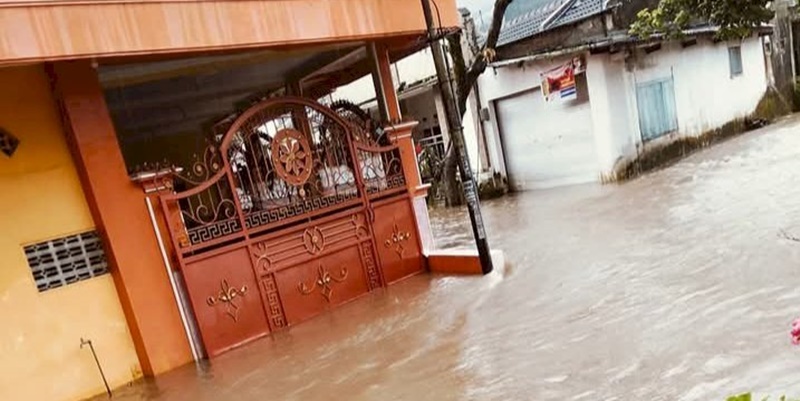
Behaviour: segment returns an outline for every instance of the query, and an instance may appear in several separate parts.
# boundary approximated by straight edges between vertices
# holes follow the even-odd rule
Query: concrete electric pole
[[[427,27],[430,46],[432,53],[438,80],[438,86],[445,105],[445,112],[450,132],[450,138],[458,163],[462,185],[482,268],[484,274],[490,273],[493,269],[492,261],[480,209],[478,190],[472,171],[466,150],[461,117],[457,105],[450,77],[450,72],[446,66],[443,50],[434,25],[430,0],[421,0]]]

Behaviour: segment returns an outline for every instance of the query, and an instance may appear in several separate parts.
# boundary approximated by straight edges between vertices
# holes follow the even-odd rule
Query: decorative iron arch
[[[261,112],[279,107],[284,108],[287,106],[308,107],[321,113],[333,123],[340,127],[343,130],[350,133],[348,122],[334,111],[318,102],[305,98],[294,96],[286,96],[284,97],[272,98],[264,100],[250,107],[237,117],[230,125],[220,144],[221,152],[226,152],[235,133],[239,131],[242,127],[248,121]]]
[[[250,107],[230,123],[220,141],[209,146],[181,179],[190,186],[189,190],[170,195],[165,200],[174,204],[171,210],[179,215],[172,217],[178,232],[186,232],[184,245],[212,243],[254,231],[266,230],[335,210],[363,203],[367,198],[391,189],[401,190],[405,181],[400,163],[399,152],[395,146],[383,146],[361,127],[347,120],[328,107],[312,100],[298,97],[282,97],[264,100]]]

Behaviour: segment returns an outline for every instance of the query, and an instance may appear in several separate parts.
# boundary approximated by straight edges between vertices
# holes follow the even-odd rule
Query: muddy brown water
[[[800,244],[780,237],[781,230],[800,237],[800,117],[779,124],[741,136],[696,154],[668,168],[622,185],[580,186],[520,194],[484,203],[484,210],[491,246],[505,251],[508,264],[487,277],[418,276],[368,296],[291,329],[225,354],[202,367],[190,366],[114,391],[117,400],[239,400],[724,400],[726,396],[748,390],[761,394],[800,396],[800,349],[789,344],[790,321],[800,314]],[[468,220],[464,210],[435,210],[431,216],[440,247],[468,247],[471,241]]]

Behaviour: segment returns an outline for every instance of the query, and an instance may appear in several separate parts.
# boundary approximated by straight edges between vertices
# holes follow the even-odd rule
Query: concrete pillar
[[[393,122],[401,120],[401,116],[398,98],[395,90],[391,65],[388,50],[383,44],[373,42],[368,45],[368,54],[372,63],[372,74],[379,111],[382,120],[386,122]]]
[[[60,104],[64,127],[90,209],[102,237],[112,274],[144,374],[154,375],[192,361],[192,356],[149,216],[142,188],[130,180],[96,72],[89,61],[57,62],[48,67],[54,92]]]

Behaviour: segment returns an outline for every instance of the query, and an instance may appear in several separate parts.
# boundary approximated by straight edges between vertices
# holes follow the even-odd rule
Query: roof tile
[[[553,0],[510,21],[505,21],[502,27],[497,46],[501,46],[524,39],[556,27],[570,24],[598,14],[604,11],[604,0]],[[566,2],[570,2],[567,9],[562,11],[560,15],[556,18],[542,31],[542,23],[555,12],[559,10]]]

